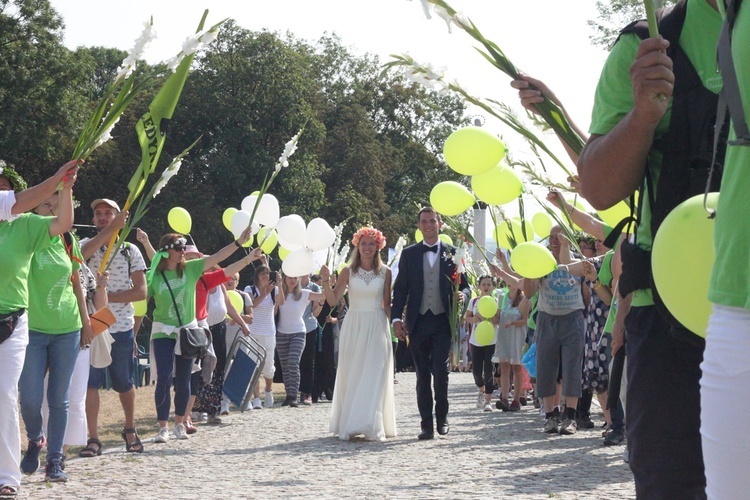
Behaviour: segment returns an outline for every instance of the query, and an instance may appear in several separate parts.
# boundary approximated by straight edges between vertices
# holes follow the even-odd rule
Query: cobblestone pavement
[[[412,372],[397,375],[396,396],[398,437],[381,444],[356,440],[344,442],[328,434],[329,403],[324,401],[310,407],[280,407],[232,414],[219,426],[199,425],[199,432],[186,441],[171,440],[166,444],[147,443],[144,454],[127,454],[122,447],[106,450],[102,457],[68,460],[69,483],[45,484],[42,471],[23,479],[20,498],[230,498],[306,496],[321,498],[359,497],[392,498],[549,498],[570,499],[635,498],[632,475],[622,457],[624,446],[603,447],[600,430],[581,430],[573,437],[543,434],[540,414],[530,405],[515,413],[484,412],[475,407],[476,391],[470,374],[452,373],[450,380],[450,433],[425,442],[418,441],[419,421],[415,396],[415,377]],[[157,427],[141,430],[142,437],[153,437]],[[601,413],[595,412],[593,421],[604,422]]]

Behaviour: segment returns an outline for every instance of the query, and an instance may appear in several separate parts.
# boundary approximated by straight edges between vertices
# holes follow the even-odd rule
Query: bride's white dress
[[[367,440],[381,441],[397,435],[396,429],[393,380],[394,372],[391,336],[388,319],[383,308],[383,291],[386,272],[382,270],[379,274],[361,269],[350,276],[348,289],[350,306],[340,331],[338,365],[329,430],[343,440],[362,435]]]

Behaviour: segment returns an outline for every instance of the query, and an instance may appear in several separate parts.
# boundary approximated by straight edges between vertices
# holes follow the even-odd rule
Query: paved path
[[[72,480],[64,484],[45,484],[42,472],[24,478],[20,498],[247,498],[251,497],[312,496],[318,498],[365,497],[384,498],[551,498],[568,499],[635,498],[632,476],[622,457],[624,446],[602,447],[601,431],[579,431],[574,437],[542,434],[542,420],[531,405],[516,413],[484,412],[475,408],[475,389],[470,374],[450,374],[451,429],[449,435],[425,442],[417,441],[419,418],[416,410],[414,373],[399,374],[396,398],[399,437],[380,444],[356,440],[345,443],[327,434],[330,404],[324,401],[311,407],[267,409],[228,416],[220,426],[199,425],[199,432],[186,441],[170,440],[169,444],[147,444],[144,454],[126,454],[123,448],[108,450],[100,458],[68,460],[67,470]],[[594,421],[603,422],[601,414],[594,414]]]

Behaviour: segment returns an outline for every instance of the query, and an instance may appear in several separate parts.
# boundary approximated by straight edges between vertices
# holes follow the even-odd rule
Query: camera
[[[276,271],[272,271],[269,275],[269,282],[274,283],[276,282],[278,278],[278,274]]]

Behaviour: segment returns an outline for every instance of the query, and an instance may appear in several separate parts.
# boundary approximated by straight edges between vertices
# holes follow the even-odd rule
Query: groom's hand
[[[404,325],[403,321],[396,321],[393,323],[394,335],[399,339],[405,341],[406,339],[407,332],[404,326]]]

